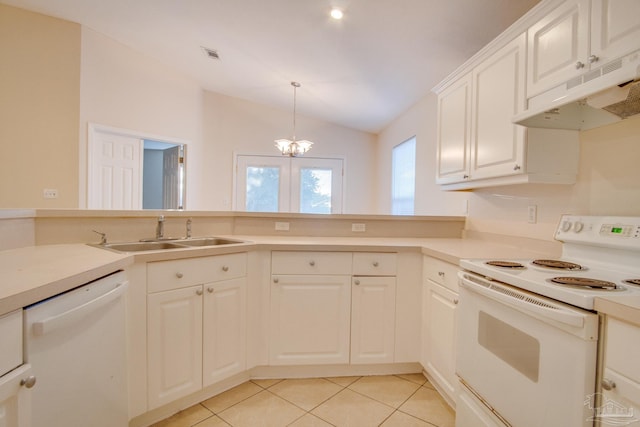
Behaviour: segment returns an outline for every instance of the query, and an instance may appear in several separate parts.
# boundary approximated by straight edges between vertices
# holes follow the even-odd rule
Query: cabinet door
[[[148,295],[148,398],[150,410],[189,394],[202,388],[202,286],[192,286],[192,287],[156,293]]]
[[[473,79],[471,143],[471,152],[470,175],[472,179],[490,178],[523,173],[525,168],[524,161],[525,127],[511,123],[513,116],[524,109],[525,97],[524,90],[526,35],[522,34],[475,68],[473,72]]]
[[[427,341],[426,346],[425,368],[438,384],[443,392],[447,394],[450,400],[454,400],[457,383],[455,372],[455,361],[456,353],[455,349],[456,337],[456,308],[458,300],[458,295],[428,279],[426,289],[427,293],[426,302],[425,324]]]
[[[589,0],[568,0],[528,29],[528,46],[527,98],[531,97],[560,84],[584,72],[589,56]]]
[[[355,364],[362,363],[390,363],[394,362],[395,332],[395,311],[396,277],[354,277],[352,281],[351,349],[351,363]]]
[[[29,389],[21,384],[21,380],[25,379],[30,376],[32,372],[30,365],[23,365],[18,368],[1,377],[0,378],[0,426],[5,427],[29,427],[31,424],[31,410]]]
[[[470,137],[469,133],[471,117],[471,73],[449,86],[438,95],[437,156],[437,170],[436,183],[443,184],[462,181],[468,178],[469,162],[469,147]]]
[[[205,387],[244,370],[246,365],[246,277],[213,283],[205,284],[203,318],[203,386]]]
[[[349,362],[350,321],[351,301],[351,276],[315,275],[272,275],[271,294],[270,339],[270,361],[271,365],[302,364],[341,364]]]
[[[592,0],[591,21],[591,53],[598,58],[598,63],[603,64],[640,48],[640,2],[636,0]]]

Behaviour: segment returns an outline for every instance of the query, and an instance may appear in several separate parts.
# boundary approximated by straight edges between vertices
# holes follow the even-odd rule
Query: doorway
[[[135,131],[90,124],[89,129],[87,202],[89,209],[120,210],[159,209],[186,209],[186,142],[175,139],[146,135]]]

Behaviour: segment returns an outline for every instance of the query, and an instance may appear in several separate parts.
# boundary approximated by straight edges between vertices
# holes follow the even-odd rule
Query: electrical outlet
[[[53,199],[58,198],[58,190],[56,189],[44,189],[43,192],[43,197],[49,199]]]
[[[288,222],[276,222],[275,225],[275,230],[278,231],[289,231],[290,229],[290,223]]]
[[[352,231],[355,232],[365,232],[366,230],[366,225],[363,223],[352,223]]]
[[[537,221],[537,206],[535,205],[531,205],[529,206],[528,207],[528,223],[535,224]]]

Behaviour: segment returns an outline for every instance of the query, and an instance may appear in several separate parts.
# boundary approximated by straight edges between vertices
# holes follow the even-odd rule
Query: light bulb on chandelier
[[[294,89],[293,116],[293,135],[291,140],[287,139],[281,139],[275,140],[276,147],[281,151],[282,155],[293,157],[300,156],[304,154],[311,149],[313,142],[306,140],[297,141],[295,136],[296,128],[296,89],[302,86],[297,82],[290,82]]]

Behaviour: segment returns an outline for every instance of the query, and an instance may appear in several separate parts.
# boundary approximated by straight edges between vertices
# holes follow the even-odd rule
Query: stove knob
[[[570,221],[563,221],[561,226],[561,230],[564,232],[568,232],[571,229],[572,225]]]
[[[583,230],[584,226],[584,225],[582,222],[578,221],[576,221],[574,225],[574,231],[575,233],[579,233]]]

